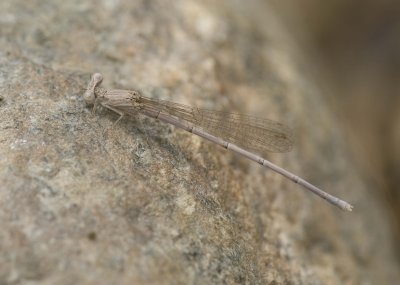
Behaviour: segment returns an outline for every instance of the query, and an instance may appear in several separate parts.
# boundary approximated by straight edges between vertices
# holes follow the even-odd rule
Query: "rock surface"
[[[302,54],[301,48],[289,35],[270,6],[262,1],[253,1],[251,5],[228,1],[114,1],[96,1],[97,5],[75,1],[19,1],[1,1],[0,8],[1,29],[0,34],[0,173],[0,284],[359,284],[386,284],[399,279],[398,265],[393,254],[392,235],[384,205],[368,192],[370,185],[361,179],[353,168],[340,128],[319,96],[318,78],[310,76],[314,62]],[[115,88],[140,89],[146,95],[206,108],[250,113],[286,123],[294,129],[297,138],[295,150],[287,154],[268,154],[267,158],[354,204],[354,213],[344,213],[273,173],[185,132],[151,119],[139,117],[124,120],[115,126],[116,115],[106,110],[92,115],[82,99],[83,91],[93,72],[102,72],[105,78],[104,85]]]

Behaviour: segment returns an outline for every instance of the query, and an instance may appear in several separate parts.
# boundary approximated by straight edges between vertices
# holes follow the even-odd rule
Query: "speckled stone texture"
[[[0,129],[0,284],[389,284],[399,279],[398,264],[394,258],[392,235],[383,204],[367,190],[372,186],[361,179],[352,165],[341,131],[319,94],[322,90],[315,75],[313,59],[303,55],[301,47],[279,21],[279,15],[264,1],[91,1],[9,1],[0,1]],[[118,116],[105,110],[93,115],[85,105],[81,95],[93,72],[103,72],[106,87],[139,89],[146,95],[205,108],[243,112],[278,120],[292,127],[297,138],[295,150],[286,154],[268,154],[267,158],[355,205],[354,213],[342,212],[272,172],[185,132],[154,120],[139,116],[113,125]]]

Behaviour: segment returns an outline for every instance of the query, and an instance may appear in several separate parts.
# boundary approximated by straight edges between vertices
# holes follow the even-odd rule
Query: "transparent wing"
[[[140,96],[140,104],[141,108],[145,108],[166,113],[201,128],[205,131],[213,135],[235,144],[243,148],[255,151],[259,153],[272,152],[286,152],[291,150],[293,143],[293,136],[291,130],[281,123],[266,119],[240,114],[202,109],[162,100],[156,100]]]

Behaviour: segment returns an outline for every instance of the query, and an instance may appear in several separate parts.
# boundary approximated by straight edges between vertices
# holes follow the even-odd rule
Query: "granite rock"
[[[347,151],[345,138],[320,93],[318,79],[309,75],[314,63],[302,53],[302,48],[280,22],[279,15],[265,1],[251,1],[252,5],[228,1],[92,1],[17,1],[1,1],[0,60],[0,219],[0,284],[346,284],[387,284],[399,278],[398,265],[393,254],[392,234],[384,206],[367,191],[371,186],[359,176]],[[106,87],[140,89],[145,95],[210,109],[250,113],[279,121],[292,127],[297,138],[294,150],[286,154],[267,154],[267,158],[354,204],[354,213],[344,213],[274,173],[190,134],[152,119],[139,116],[113,124],[118,116],[105,109],[94,114],[85,106],[82,95],[93,72],[103,72]]]

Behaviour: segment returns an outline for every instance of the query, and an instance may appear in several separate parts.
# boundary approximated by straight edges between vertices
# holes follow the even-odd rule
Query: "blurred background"
[[[308,47],[309,55],[321,62],[321,71],[334,93],[320,94],[325,96],[344,129],[353,153],[353,158],[361,170],[365,180],[375,189],[377,199],[383,196],[389,210],[393,216],[393,226],[397,235],[396,240],[400,240],[400,193],[399,189],[400,179],[400,61],[400,2],[391,0],[380,1],[364,0],[352,0],[321,1],[315,0],[291,1],[271,0],[273,4],[286,22],[291,34]],[[400,245],[397,252],[400,253]]]

